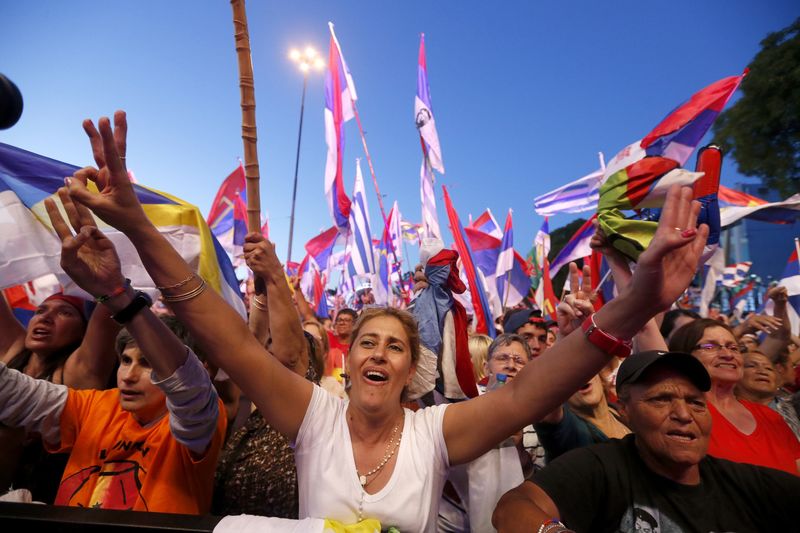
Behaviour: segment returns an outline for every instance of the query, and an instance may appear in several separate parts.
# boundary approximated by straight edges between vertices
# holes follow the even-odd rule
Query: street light
[[[306,92],[309,72],[313,70],[318,71],[322,71],[325,66],[325,62],[313,47],[307,45],[302,52],[298,49],[294,48],[290,50],[289,55],[290,60],[295,63],[303,74],[303,84],[296,156],[290,223],[289,241],[288,245],[287,262],[291,261],[292,246],[293,240],[293,230],[295,215],[296,196],[298,179],[299,160],[304,112],[304,103]]]

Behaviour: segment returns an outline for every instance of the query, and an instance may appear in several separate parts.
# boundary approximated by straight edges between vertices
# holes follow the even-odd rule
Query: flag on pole
[[[305,249],[310,257],[321,271],[326,271],[328,267],[328,263],[334,246],[340,241],[338,229],[334,226],[322,232],[308,241],[305,245]]]
[[[721,226],[726,228],[744,218],[778,224],[790,224],[800,218],[800,194],[795,194],[783,201],[775,202],[768,202],[760,198],[720,185],[719,195]]]
[[[402,248],[403,231],[401,227],[402,216],[399,210],[398,203],[399,202],[395,201],[387,217],[387,224],[392,247],[399,262],[403,261]]]
[[[350,210],[350,201],[345,192],[343,178],[343,162],[345,142],[344,124],[354,117],[353,105],[357,97],[354,85],[334,32],[333,24],[329,22],[330,44],[328,67],[325,76],[325,133],[328,150],[325,172],[325,191],[330,213],[336,228],[342,233],[346,233]]]
[[[0,225],[3,237],[0,241],[0,288],[16,285],[50,274],[55,274],[66,291],[81,293],[60,267],[61,244],[52,227],[44,206],[44,199],[51,198],[60,205],[57,190],[64,185],[64,176],[71,176],[80,168],[8,145],[0,143]],[[209,228],[199,209],[173,196],[135,183],[133,188],[148,218],[194,270],[238,312],[244,316],[246,312],[234,270],[229,258]],[[121,262],[123,274],[131,280],[133,286],[154,295],[158,292],[155,284],[145,270],[133,245],[125,235],[96,218],[97,225],[114,244]]]
[[[365,189],[359,159],[356,159],[356,175],[350,215],[351,241],[350,258],[355,275],[367,275],[375,272],[374,256]]]
[[[798,250],[797,239],[795,243],[796,248],[790,256],[783,274],[782,278],[777,284],[787,288],[788,300],[787,310],[790,321],[792,334],[797,335],[800,331],[800,265],[798,262]],[[767,307],[771,309],[774,303],[770,301]]]
[[[400,225],[401,225],[402,235],[403,239],[407,242],[418,244],[420,239],[420,233],[422,230],[422,225],[413,223],[405,220],[401,220]]]
[[[388,235],[385,228],[382,237],[377,243],[375,247],[375,255],[376,271],[373,277],[373,293],[376,305],[386,306],[390,305],[392,293],[391,286],[391,267],[388,255]]]
[[[550,247],[549,224],[549,217],[545,217],[545,220],[535,236],[533,246],[528,256],[528,260],[532,267],[531,280],[531,285],[534,290],[538,290],[540,282],[543,276],[544,260],[549,255]]]
[[[441,232],[439,225],[433,186],[433,174],[429,172],[424,160],[423,160],[420,173],[420,189],[422,212],[422,224],[425,238],[433,238],[442,239]]]
[[[657,225],[654,221],[626,220],[621,211],[627,210],[658,207],[662,205],[667,190],[672,184],[692,185],[701,175],[680,168],[687,160],[746,75],[746,71],[742,75],[725,78],[702,89],[667,115],[647,136],[621,150],[606,168],[598,205],[598,213],[600,225],[615,247],[634,260],[648,246]]]
[[[503,239],[503,231],[492,214],[491,210],[487,208],[483,213],[468,225],[468,227],[481,231],[499,239]]]
[[[496,268],[496,284],[501,303],[506,303],[508,294],[511,288],[508,279],[514,266],[513,232],[512,219],[512,210],[509,209],[507,216],[499,255]]]
[[[598,204],[600,187],[603,181],[603,168],[534,199],[535,212],[541,216],[551,216],[558,213],[575,213],[595,210]]]
[[[242,248],[247,231],[246,190],[244,168],[241,164],[225,179],[219,189],[211,206],[207,219],[209,227],[227,253],[236,260],[242,256]]]
[[[415,118],[415,123],[421,137],[424,155],[428,159],[430,166],[440,173],[445,174],[439,140],[432,109],[430,90],[428,81],[425,51],[424,34],[421,34],[420,39],[418,66],[417,89],[414,108]]]
[[[591,255],[592,251],[590,244],[592,238],[595,232],[594,222],[596,218],[596,213],[580,227],[556,256],[553,261],[550,267],[551,278],[555,276],[561,268],[571,262]]]
[[[448,194],[447,189],[443,186],[445,205],[452,234],[467,277],[474,309],[475,331],[494,337],[495,333],[494,321],[489,306],[487,296],[477,275],[473,255],[462,226]]]

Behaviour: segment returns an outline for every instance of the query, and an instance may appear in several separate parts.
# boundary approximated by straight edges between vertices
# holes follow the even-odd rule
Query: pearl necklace
[[[383,458],[377,466],[365,474],[360,474],[357,469],[357,473],[359,476],[359,481],[362,487],[366,487],[367,484],[372,481],[370,478],[381,471],[393,456],[399,446],[402,436],[402,432],[400,432],[398,436],[399,423],[392,429],[391,437],[387,445],[387,448]],[[398,438],[395,440],[395,435]]]

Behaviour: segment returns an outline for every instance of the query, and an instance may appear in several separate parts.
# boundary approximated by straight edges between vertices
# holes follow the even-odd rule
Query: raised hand
[[[588,265],[584,267],[582,272],[573,261],[569,266],[570,293],[563,298],[556,308],[559,331],[559,337],[564,337],[579,327],[582,321],[593,312],[591,285],[591,270]]]
[[[72,201],[65,188],[61,188],[58,192],[71,226],[78,233],[73,236],[70,226],[65,222],[52,198],[44,201],[48,215],[55,230],[62,243],[62,249],[60,265],[75,283],[90,294],[96,297],[108,294],[124,285],[125,279],[121,272],[120,261],[113,244],[97,227],[91,213],[86,207]]]
[[[257,276],[265,280],[276,281],[276,276],[283,276],[283,268],[276,254],[274,244],[264,238],[262,234],[257,232],[251,232],[245,238],[245,243],[243,246],[244,257],[247,265]]]
[[[91,120],[87,119],[83,122],[83,127],[89,139],[97,168],[85,167],[66,180],[69,193],[75,201],[88,207],[105,222],[124,232],[141,228],[150,224],[144,213],[129,179],[125,163],[126,151],[127,121],[124,111],[117,111],[114,115],[114,128],[107,117],[100,118],[97,129]],[[96,183],[99,194],[90,191],[87,186],[89,181]]]
[[[708,226],[704,224],[696,227],[700,206],[699,202],[692,201],[692,188],[673,185],[668,191],[666,201],[662,210],[657,230],[649,246],[640,256],[631,283],[632,295],[645,311],[660,312],[673,303],[683,292],[689,284],[696,271],[709,231]]]

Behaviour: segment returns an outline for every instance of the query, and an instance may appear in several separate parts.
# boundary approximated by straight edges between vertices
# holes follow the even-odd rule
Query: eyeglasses
[[[735,343],[729,343],[724,345],[714,342],[705,343],[699,344],[694,347],[695,350],[699,350],[708,353],[719,353],[723,348],[731,353],[738,354],[742,352],[742,351],[739,345]]]
[[[512,360],[513,360],[516,365],[521,366],[525,365],[527,363],[527,359],[523,357],[518,355],[506,354],[496,354],[491,357],[491,360],[494,360],[502,364],[504,364]]]
[[[354,321],[350,318],[337,318],[335,322],[333,323],[338,324],[352,324],[353,322]]]

